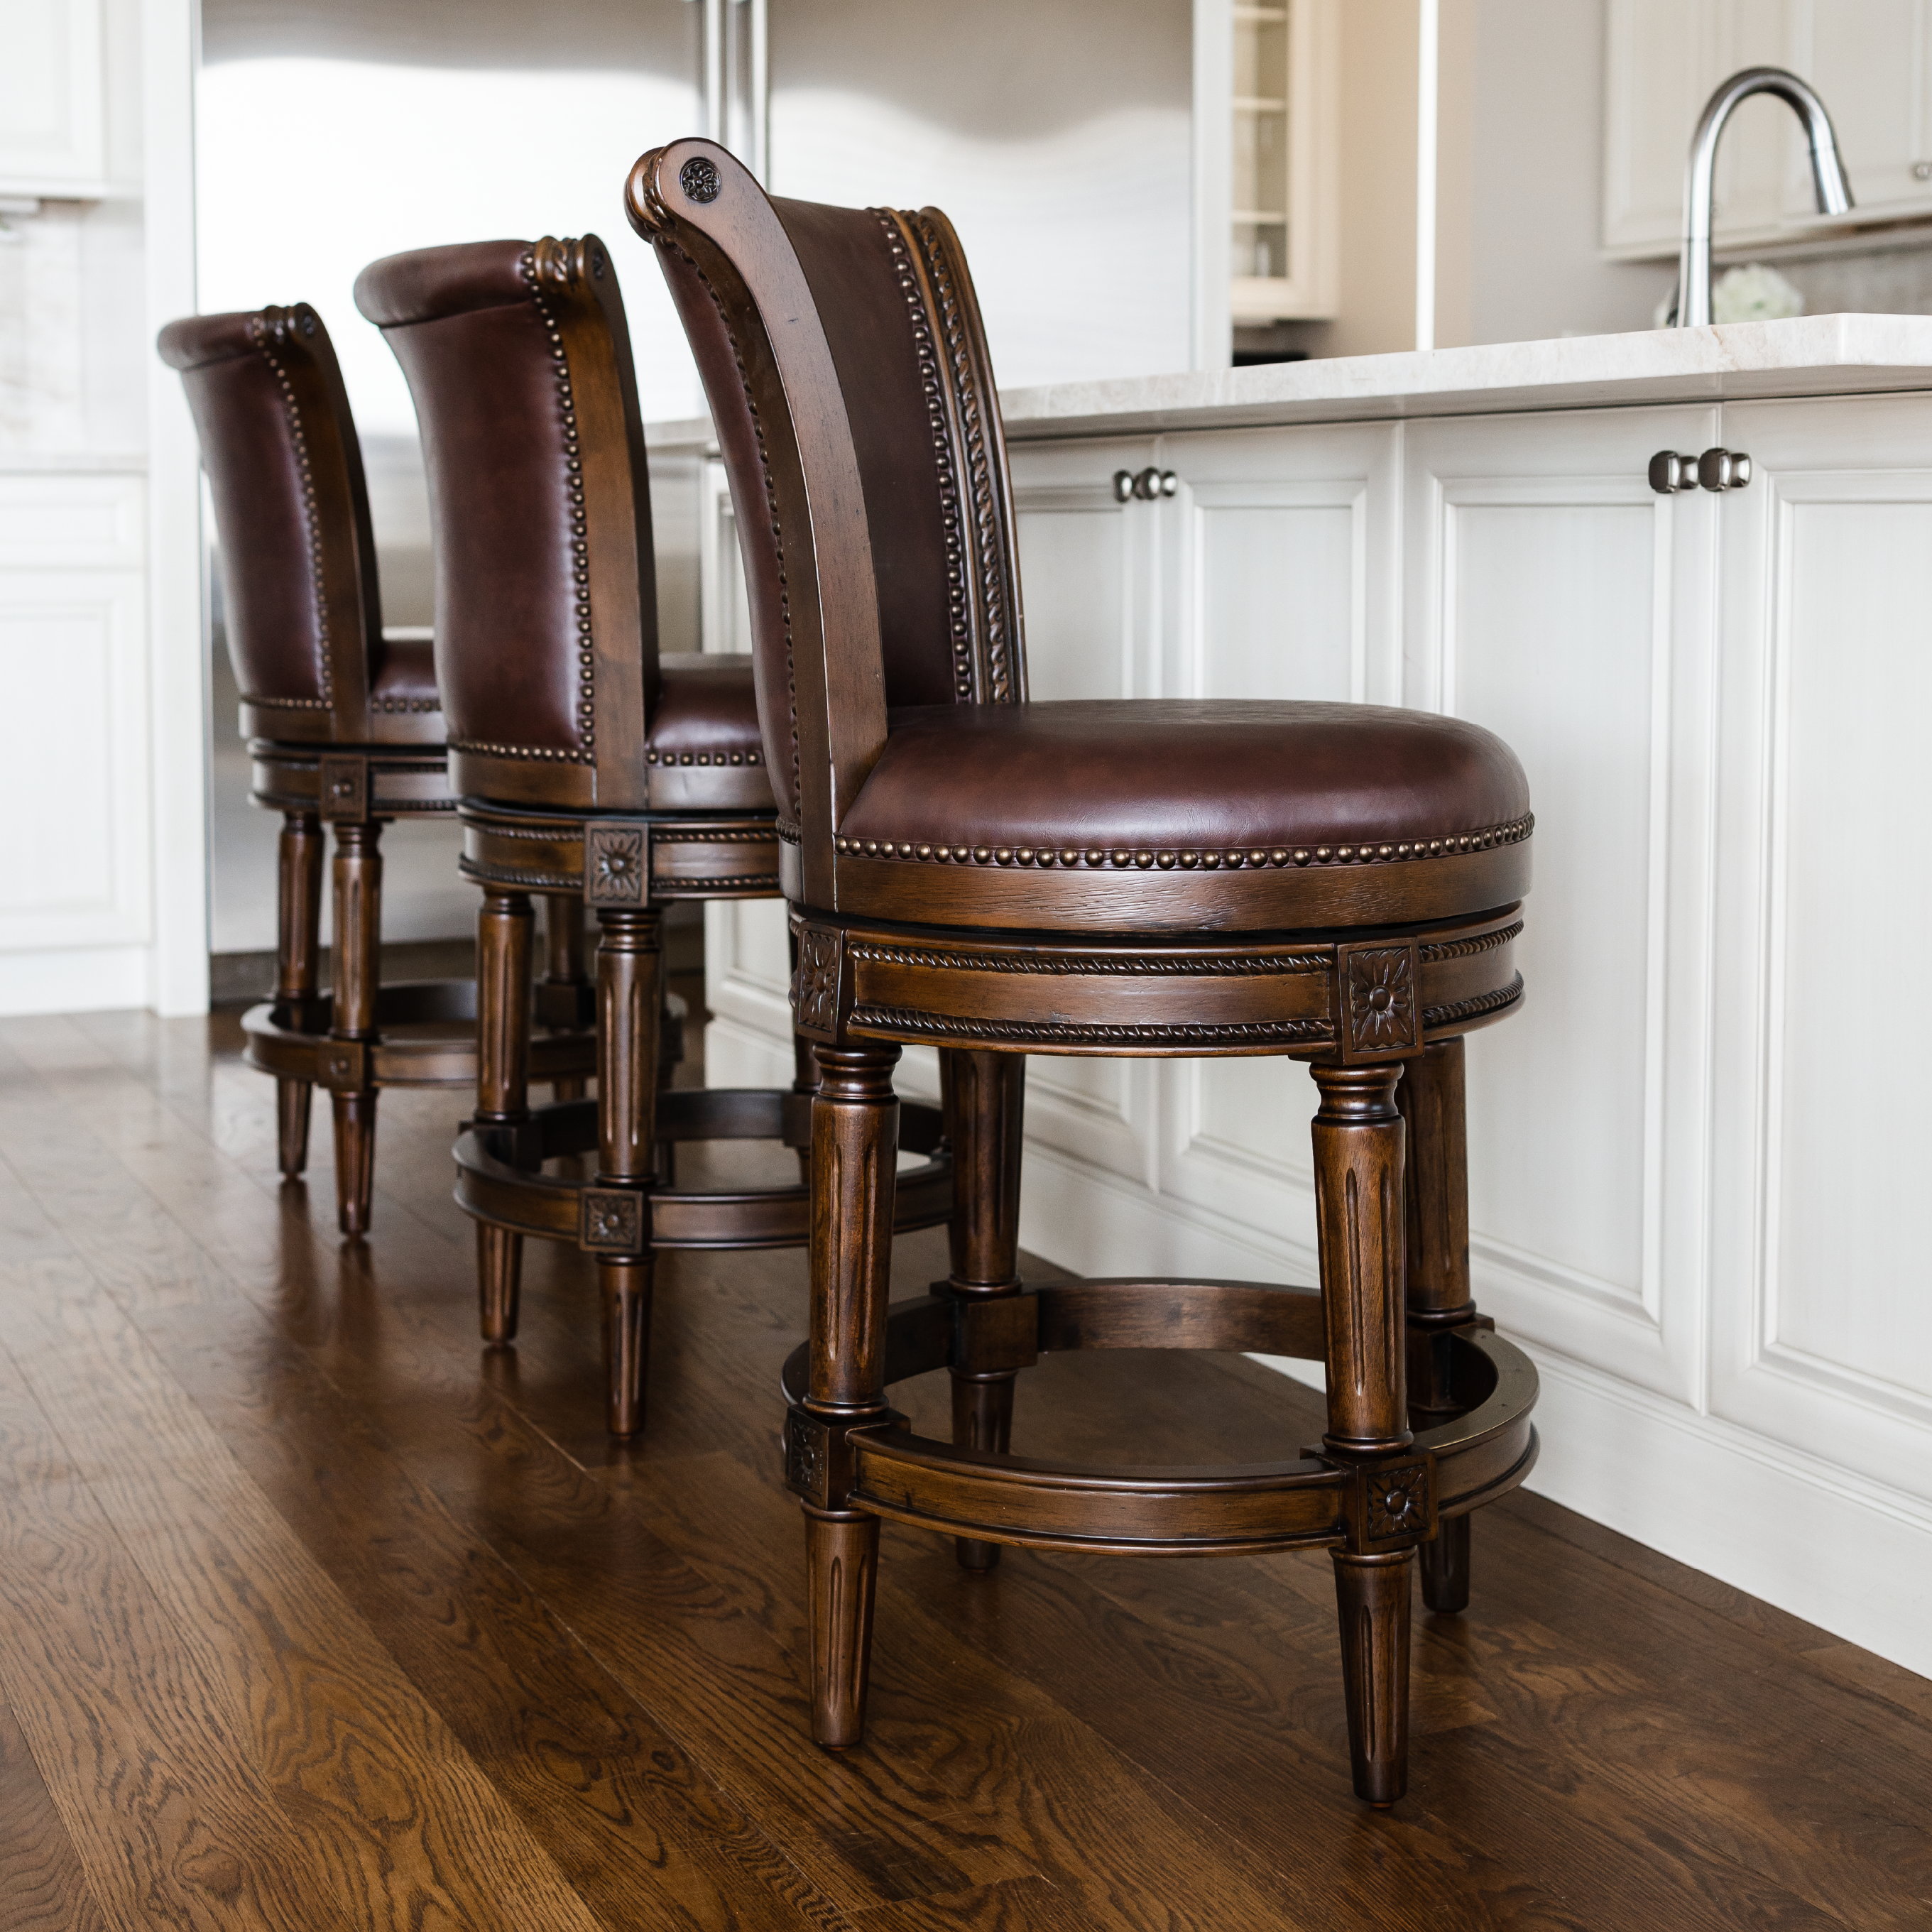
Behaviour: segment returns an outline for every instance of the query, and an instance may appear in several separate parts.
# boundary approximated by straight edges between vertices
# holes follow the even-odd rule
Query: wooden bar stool
[[[244,1016],[246,1059],[278,1079],[280,1167],[287,1177],[305,1168],[312,1087],[321,1084],[333,1102],[339,1226],[349,1234],[369,1226],[377,1092],[386,1085],[470,1085],[476,1076],[473,1036],[392,1036],[394,1028],[476,1018],[475,987],[467,981],[380,983],[381,826],[396,817],[452,812],[442,714],[429,641],[383,632],[374,544],[360,448],[332,343],[316,311],[303,304],[178,319],[160,333],[159,353],[182,374],[197,427],[220,536],[229,647],[242,694],[239,725],[253,757],[253,802],[281,812],[276,994]],[[334,826],[333,992],[317,988],[323,825]],[[580,1078],[594,1062],[594,1041],[573,1027],[544,1043],[540,1069],[545,1077]],[[582,920],[574,899],[554,931]]]
[[[814,1737],[834,1749],[861,1738],[880,1519],[952,1534],[968,1568],[988,1568],[997,1544],[1177,1556],[1328,1546],[1334,1554],[1356,1790],[1378,1805],[1399,1798],[1406,1780],[1410,1574],[1420,1548],[1432,1604],[1458,1609],[1466,1596],[1466,1514],[1521,1482],[1535,1458],[1534,1369],[1475,1315],[1467,1278],[1460,1036],[1512,1009],[1532,822],[1521,766],[1488,732],[1432,714],[1319,703],[1027,702],[1016,544],[998,399],[966,262],[944,216],[772,202],[722,147],[688,139],[645,155],[628,184],[632,223],[654,242],[705,379],[746,543],[768,749],[788,832],[782,872],[798,936],[795,1020],[816,1046],[810,1339],[788,1365],[787,1475],[806,1517]],[[1024,1054],[1292,1055],[1312,1062],[1322,1289],[1146,1278],[1024,1287],[1016,1264]],[[1010,1454],[1013,1383],[1042,1349],[1156,1346],[1265,1352],[1326,1362],[1329,1428],[1318,1447],[1279,1463],[1222,1468],[1067,1466]],[[928,1295],[887,1305],[894,1190],[892,1066],[908,1041],[941,1049],[960,1190],[950,1279]],[[953,1441],[920,1439],[886,1401],[890,1383],[944,1365],[954,1377]]]
[[[622,299],[602,244],[596,238],[466,244],[389,257],[365,268],[356,285],[358,307],[383,330],[410,383],[424,439],[436,552],[438,662],[465,845],[463,870],[484,892],[479,927],[480,1042],[476,1114],[458,1143],[458,1202],[477,1220],[482,1334],[493,1342],[514,1336],[522,1245],[529,1235],[574,1243],[597,1260],[603,1306],[610,1430],[628,1437],[642,1428],[653,1255],[660,1249],[802,1246],[808,1237],[809,1191],[802,1186],[725,1190],[679,1188],[668,1150],[682,1141],[768,1138],[803,1150],[810,1144],[810,1082],[788,1090],[662,1088],[658,1046],[661,908],[675,900],[774,897],[778,890],[778,838],[759,722],[750,659],[658,652],[648,476]],[[598,916],[597,1097],[532,1108],[527,1100],[531,893],[578,892]],[[898,1138],[928,1160],[902,1177],[897,1226],[928,1226],[951,1212],[951,1178],[937,1108],[907,1107]],[[545,1172],[546,1162],[594,1154],[594,1180]]]

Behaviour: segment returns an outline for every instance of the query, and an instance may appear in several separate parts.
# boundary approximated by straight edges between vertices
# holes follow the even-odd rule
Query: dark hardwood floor
[[[338,1242],[321,1106],[307,1189],[278,1181],[272,1083],[240,1066],[234,1025],[118,1015],[0,1023],[0,1928],[821,1928],[868,1932],[1283,1928],[1304,1932],[1932,1928],[1932,1685],[1528,1495],[1484,1514],[1470,1613],[1418,1621],[1412,1791],[1388,1815],[1351,1798],[1328,1558],[1173,1563],[1007,1555],[991,1579],[960,1573],[948,1545],[887,1527],[868,1742],[836,1760],[806,1742],[800,1526],[778,1479],[778,1366],[804,1324],[801,1256],[674,1257],[660,1268],[647,1433],[628,1449],[604,1437],[593,1277],[580,1258],[531,1244],[520,1345],[492,1353],[476,1341],[471,1228],[449,1201],[457,1094],[392,1092],[381,1102],[375,1232],[365,1246]],[[1127,1447],[1151,1461],[1271,1454],[1320,1432],[1307,1393],[1239,1358],[1051,1358],[1022,1383],[1018,1438],[1046,1454]],[[899,1244],[902,1291],[944,1271],[941,1234]],[[944,1388],[904,1390],[922,1426],[943,1430]]]

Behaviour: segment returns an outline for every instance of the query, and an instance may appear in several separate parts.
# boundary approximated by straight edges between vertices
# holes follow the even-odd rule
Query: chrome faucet
[[[1676,326],[1707,326],[1711,321],[1711,258],[1714,166],[1718,139],[1733,109],[1752,94],[1768,92],[1786,101],[1803,122],[1808,139],[1818,211],[1828,214],[1846,214],[1854,203],[1838,152],[1831,118],[1818,95],[1803,79],[1780,68],[1760,67],[1742,70],[1721,84],[1707,103],[1693,138],[1687,175]]]

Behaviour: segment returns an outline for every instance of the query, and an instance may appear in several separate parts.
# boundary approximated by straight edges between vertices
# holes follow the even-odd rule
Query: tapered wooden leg
[[[1447,1421],[1461,1412],[1450,1387],[1451,1353],[1447,1333],[1474,1318],[1469,1279],[1463,1042],[1460,1037],[1430,1046],[1408,1068],[1395,1095],[1408,1129],[1406,1208],[1407,1360],[1411,1425],[1420,1432]],[[1449,1614],[1466,1609],[1469,1587],[1470,1517],[1442,1519],[1436,1538],[1418,1551],[1424,1600],[1431,1611]]]
[[[648,908],[599,910],[602,936],[598,958],[599,1166],[596,1186],[637,1190],[648,1186],[652,1177],[652,1142],[661,1033],[662,971],[661,914]],[[605,1320],[608,1426],[613,1435],[629,1438],[644,1427],[652,1269],[647,1202],[628,1237],[634,1244],[628,1253],[600,1252],[598,1272]]]
[[[815,1742],[830,1750],[848,1749],[862,1741],[880,1533],[879,1519],[868,1515],[824,1513],[808,1504],[803,1506],[806,1528]]]
[[[320,911],[325,840],[320,818],[313,813],[286,813],[280,841],[278,874],[278,932],[276,1004],[301,1010],[314,1005],[318,989]],[[292,1178],[303,1173],[307,1162],[313,1082],[306,1079],[282,1078],[278,1079],[278,1156],[281,1174]],[[305,1016],[298,1023],[305,1028],[313,1023]]]
[[[370,1221],[376,1101],[373,1061],[376,998],[379,992],[382,868],[378,823],[338,821],[334,868],[333,1022],[330,1042],[344,1048],[331,1080],[334,1127],[338,1226],[345,1235],[366,1233]]]
[[[478,1128],[513,1130],[529,1118],[527,1090],[530,1029],[530,987],[533,919],[530,899],[526,893],[485,890],[478,928],[478,1088],[476,1119]],[[478,1268],[480,1328],[484,1340],[499,1344],[514,1339],[518,1327],[523,1236],[481,1221],[478,1225]]]
[[[544,986],[578,988],[585,984],[586,952],[583,902],[577,893],[548,894],[544,927],[546,962]],[[581,1076],[568,1076],[552,1082],[553,1096],[558,1102],[584,1097],[587,1084]]]
[[[1325,1332],[1328,1421],[1324,1448],[1336,1460],[1371,1462],[1395,1454],[1407,1444],[1404,1306],[1404,1124],[1393,1099],[1401,1064],[1346,1066],[1318,1064],[1312,1069],[1322,1097],[1313,1126],[1316,1187]],[[1408,1580],[1413,1550],[1334,1552],[1354,1790],[1371,1804],[1392,1804],[1406,1787],[1408,1682]]]
[[[949,1227],[951,1292],[963,1296],[997,1297],[1019,1292],[1017,1252],[1026,1059],[1021,1054],[946,1048],[940,1054],[943,1104],[953,1160],[954,1209]],[[972,1375],[952,1372],[953,1442],[959,1446],[1004,1454],[1010,1445],[1016,1370]],[[956,1558],[962,1568],[982,1574],[997,1567],[1000,1546],[975,1539],[956,1539]]]
[[[901,1050],[887,1046],[815,1049],[819,1079],[813,1106],[811,1329],[807,1411],[826,1423],[850,1424],[884,1411],[884,1346],[896,1178],[898,1107],[891,1077]],[[824,1748],[841,1750],[858,1744],[862,1736],[878,1534],[878,1520],[861,1511],[806,1506],[808,1601],[811,1610],[813,1738]]]
[[[1360,1556],[1334,1552],[1344,1679],[1354,1788],[1358,1796],[1376,1807],[1392,1804],[1404,1794],[1406,1780],[1410,1628],[1410,1576],[1414,1552],[1405,1550],[1388,1553]]]

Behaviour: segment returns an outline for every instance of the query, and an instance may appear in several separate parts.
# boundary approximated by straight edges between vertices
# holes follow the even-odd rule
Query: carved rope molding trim
[[[856,1005],[852,1010],[850,1023],[854,1028],[935,1037],[1060,1042],[1069,1045],[1170,1045],[1179,1047],[1240,1043],[1324,1044],[1333,1042],[1333,1030],[1328,1021],[1309,1019],[1208,1025],[1097,1025],[964,1019],[903,1009]]]
[[[578,659],[578,762],[594,763],[595,718],[595,651],[590,589],[586,520],[580,439],[572,382],[562,333],[542,286],[546,280],[567,290],[577,281],[578,244],[545,236],[520,255],[518,267],[546,337],[556,385],[565,453],[566,494],[570,520],[574,610]]]
[[[948,359],[956,403],[965,434],[974,535],[985,615],[987,682],[993,702],[1012,701],[1018,694],[1014,657],[1018,635],[1018,610],[994,486],[993,463],[986,428],[986,404],[974,369],[970,338],[952,264],[937,226],[922,214],[910,218],[942,308]]]
[[[291,310],[272,308],[250,317],[248,331],[252,341],[274,378],[279,389],[299,476],[305,545],[308,555],[310,594],[319,647],[320,699],[286,700],[289,708],[333,710],[332,638],[323,578],[322,544],[309,445],[292,380],[271,342],[290,338],[293,326]]]
[[[956,696],[968,702],[975,695],[970,598],[968,595],[958,478],[952,464],[950,436],[941,395],[940,374],[932,325],[901,230],[890,211],[874,209],[892,257],[895,276],[905,302],[916,355],[938,476],[946,563],[949,628],[952,647]]]
[[[1505,988],[1446,1005],[1426,1008],[1422,1016],[1424,1029],[1432,1030],[1480,1016],[1514,1004],[1521,998],[1525,988],[1522,976],[1519,972]]]
[[[1229,956],[1217,958],[1161,958],[1134,954],[1088,953],[1053,956],[981,956],[908,949],[858,943],[849,946],[849,956],[855,960],[925,968],[1016,974],[1228,976],[1327,974],[1334,966],[1333,956],[1322,952]]]
[[[1524,922],[1518,920],[1505,927],[1467,939],[1449,942],[1422,944],[1419,949],[1420,958],[1424,964],[1439,963],[1455,958],[1478,956],[1514,942],[1524,932]]]
[[[1186,849],[1067,845],[974,846],[836,837],[834,847],[840,854],[924,862],[1072,868],[1079,866],[1118,869],[1259,869],[1408,861],[1458,856],[1522,842],[1534,832],[1532,814],[1508,824],[1434,838],[1383,843],[1341,843],[1294,847]]]

